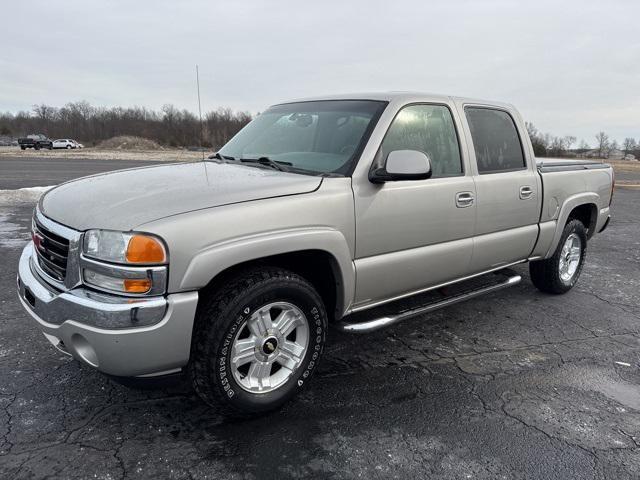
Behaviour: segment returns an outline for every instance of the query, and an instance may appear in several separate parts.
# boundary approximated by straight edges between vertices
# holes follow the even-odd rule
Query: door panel
[[[521,171],[477,176],[475,181],[476,189],[478,216],[476,235],[481,235],[520,227],[526,225],[537,224],[539,216],[537,183],[534,173],[529,170],[519,170]],[[531,188],[531,193],[523,199],[520,190],[524,187]]]
[[[460,240],[452,241],[379,255],[355,260],[357,275],[356,300],[354,307],[361,307],[370,303],[398,296],[449,281],[467,274],[471,257],[473,238],[465,238]]]
[[[519,131],[516,121],[518,112],[480,106],[465,106],[465,130],[472,141],[476,191],[477,215],[471,268],[475,273],[527,258],[533,249],[538,233],[538,225],[540,210],[540,190],[539,177],[535,168],[535,160],[524,147],[521,140],[526,133]]]
[[[356,214],[356,268],[357,276],[356,303],[368,303],[451,280],[467,273],[471,258],[475,218],[475,204],[462,208],[456,206],[456,197],[461,192],[470,192],[475,196],[474,181],[469,177],[455,177],[405,182],[389,182],[381,186],[372,184],[354,187]]]
[[[432,178],[415,181],[390,181],[383,184],[374,184],[365,179],[355,179],[353,186],[356,215],[356,251],[355,262],[357,281],[355,305],[360,306],[374,303],[451,280],[467,273],[471,259],[475,221],[475,189],[473,177],[468,171],[468,163],[461,145],[451,106],[443,104],[409,104],[398,109],[376,154],[371,168],[383,168],[390,152],[398,150],[413,150],[422,152],[429,157],[432,169]]]
[[[500,231],[474,237],[473,248],[474,253],[472,261],[470,271],[476,273],[492,269],[515,262],[527,257],[534,247],[538,231],[537,225],[530,225],[522,227]]]

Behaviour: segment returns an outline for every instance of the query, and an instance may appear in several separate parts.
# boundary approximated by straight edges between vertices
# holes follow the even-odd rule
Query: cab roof
[[[388,92],[371,92],[340,94],[319,96],[297,99],[279,103],[281,104],[313,101],[332,100],[365,100],[382,101],[401,104],[426,102],[435,103],[449,102],[453,101],[465,104],[473,104],[497,106],[505,108],[513,108],[512,105],[502,102],[439,94],[405,91],[390,91]]]

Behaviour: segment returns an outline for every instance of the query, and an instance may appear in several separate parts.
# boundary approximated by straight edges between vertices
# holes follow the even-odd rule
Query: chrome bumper
[[[19,263],[18,282],[19,297],[25,309],[38,323],[45,336],[54,346],[102,372],[119,376],[137,376],[167,373],[185,366],[189,360],[192,330],[198,298],[196,291],[142,299],[134,299],[97,293],[80,287],[61,292],[48,285],[33,269],[33,245],[31,241],[23,250]]]

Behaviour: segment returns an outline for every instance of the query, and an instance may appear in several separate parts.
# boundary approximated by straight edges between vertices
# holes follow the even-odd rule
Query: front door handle
[[[519,191],[519,195],[520,199],[526,199],[530,198],[533,194],[533,189],[529,186],[521,186]]]
[[[456,206],[459,208],[464,208],[473,205],[474,201],[474,196],[472,192],[460,192],[456,194]]]

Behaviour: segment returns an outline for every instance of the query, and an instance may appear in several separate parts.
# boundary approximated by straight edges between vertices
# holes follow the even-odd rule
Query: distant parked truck
[[[24,150],[27,148],[34,148],[36,151],[42,148],[53,149],[53,144],[51,140],[43,134],[32,134],[22,138],[18,138],[18,143],[21,149]]]

